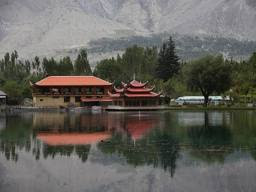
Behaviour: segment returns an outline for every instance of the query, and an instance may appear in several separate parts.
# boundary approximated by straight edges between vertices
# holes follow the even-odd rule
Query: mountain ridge
[[[149,36],[162,33],[177,33],[182,35],[199,36],[208,36],[234,38],[240,40],[256,40],[256,1],[252,0],[166,0],[57,0],[1,0],[0,5],[0,56],[9,51],[16,50],[25,58],[32,57],[36,55],[48,55],[52,52],[58,52],[58,50],[84,47],[88,47],[90,42],[103,38],[111,38],[114,40],[122,37],[137,36]]]

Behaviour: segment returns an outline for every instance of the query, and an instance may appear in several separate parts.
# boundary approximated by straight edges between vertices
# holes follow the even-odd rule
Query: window
[[[40,102],[45,101],[42,99],[40,99]]]
[[[100,94],[98,95],[104,94],[104,88],[96,88],[96,94]]]
[[[80,96],[76,96],[75,98],[75,102],[78,102],[76,103],[81,102],[81,97]]]
[[[65,103],[70,102],[70,97],[69,96],[65,96],[64,99],[64,101]]]
[[[86,88],[84,89],[85,93],[85,94],[89,95],[93,94],[91,93],[93,92],[91,86],[90,88]]]

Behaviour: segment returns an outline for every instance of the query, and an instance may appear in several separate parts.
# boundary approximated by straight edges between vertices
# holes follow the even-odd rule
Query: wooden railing
[[[72,96],[70,95],[75,96],[98,96],[107,95],[105,94],[103,93],[105,92],[100,92],[92,93],[94,92],[81,93],[83,92],[75,93],[70,92],[62,93],[51,93],[49,92],[41,93],[36,92],[32,94],[35,96]]]

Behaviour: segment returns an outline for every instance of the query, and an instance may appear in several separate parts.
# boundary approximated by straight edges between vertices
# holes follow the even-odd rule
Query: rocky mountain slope
[[[172,33],[193,36],[204,36],[229,37],[241,40],[256,40],[256,0],[142,0],[0,0],[0,55],[2,55],[7,51],[11,51],[15,49],[25,58],[32,57],[38,55],[60,54],[65,50],[82,47],[88,47],[90,41],[94,41],[103,38],[118,39],[122,37],[141,36],[147,37],[153,34]]]

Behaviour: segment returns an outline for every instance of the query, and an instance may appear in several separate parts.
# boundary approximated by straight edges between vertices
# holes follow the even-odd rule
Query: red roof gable
[[[115,98],[113,97],[118,98],[123,97],[123,96],[131,98],[143,98],[154,97],[158,97],[162,94],[160,94],[153,92],[154,87],[150,88],[148,88],[145,86],[149,83],[148,82],[144,83],[139,82],[135,80],[127,84],[123,83],[122,84],[123,88],[121,89],[117,89],[119,88],[114,87],[114,91],[113,93],[109,92],[108,93],[110,97]]]
[[[94,76],[49,76],[36,83],[37,86],[109,86],[113,84],[101,79]]]
[[[127,88],[127,91],[134,93],[148,93],[152,91],[153,89],[154,88],[148,89],[150,88]]]
[[[135,80],[134,79],[131,83],[130,81],[130,85],[133,87],[138,88],[142,88],[146,86],[148,82],[144,83],[141,83]]]
[[[143,94],[144,93],[140,94],[131,94],[125,93],[125,96],[131,98],[136,98],[143,97],[141,98],[146,97],[158,97],[161,95],[153,92],[149,92],[151,93],[147,93]]]

